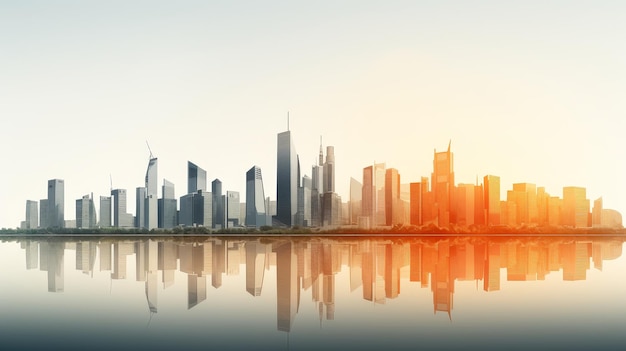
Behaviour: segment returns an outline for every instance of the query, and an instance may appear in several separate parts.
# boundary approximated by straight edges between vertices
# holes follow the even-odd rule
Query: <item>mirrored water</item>
[[[262,237],[126,238],[96,239],[64,237],[30,238],[4,238],[0,246],[0,330],[3,345],[22,348],[111,349],[204,347],[226,349],[405,349],[426,348],[449,349],[476,347],[487,349],[614,349],[626,342],[626,260],[622,256],[623,237],[455,237],[427,236],[423,237]]]

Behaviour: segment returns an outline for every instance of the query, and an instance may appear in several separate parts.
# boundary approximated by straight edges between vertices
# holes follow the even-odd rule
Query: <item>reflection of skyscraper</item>
[[[64,292],[64,242],[50,242],[41,246],[42,256],[46,256],[46,263],[45,268],[41,266],[41,270],[46,270],[48,274],[48,292]]]
[[[200,190],[207,191],[207,184],[206,171],[188,160],[188,189],[187,193],[194,193]]]
[[[250,241],[245,244],[246,256],[246,290],[253,296],[260,296],[263,283],[266,254],[266,246],[257,241]]]
[[[295,223],[295,216],[297,209],[298,168],[298,159],[291,135],[291,131],[286,131],[278,134],[277,139],[277,210],[276,219],[284,225],[291,226]]]
[[[47,203],[48,211],[48,227],[55,227],[60,228],[64,226],[64,181],[60,179],[53,179],[48,181],[48,199]]]
[[[267,216],[267,210],[265,206],[265,198],[262,178],[261,169],[254,165],[246,174],[246,225],[249,226],[259,227],[268,224],[266,220]]]
[[[276,254],[277,290],[277,330],[289,332],[295,317],[297,311],[298,299],[297,270],[297,258],[294,251],[292,242],[277,243],[273,250]]]

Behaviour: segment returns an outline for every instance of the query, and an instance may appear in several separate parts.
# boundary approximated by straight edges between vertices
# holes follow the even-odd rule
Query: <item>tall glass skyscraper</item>
[[[261,171],[260,167],[254,166],[246,172],[246,225],[249,226],[259,227],[268,224],[266,220],[267,216],[267,211],[265,205],[265,198]]]
[[[159,212],[159,228],[174,228],[177,224],[177,201],[175,197],[175,191],[174,184],[165,179],[164,178],[162,189],[162,198],[158,200]]]
[[[158,228],[158,210],[157,191],[158,187],[157,180],[157,158],[150,158],[150,160],[147,169],[145,179],[146,195],[145,218],[145,227],[148,229]]]
[[[47,223],[49,227],[55,227],[59,228],[64,227],[64,180],[58,179],[52,179],[48,181],[48,223]]]
[[[212,228],[225,228],[225,203],[224,199],[222,195],[222,183],[219,179],[215,179],[212,183]]]
[[[189,161],[188,162],[188,190],[187,192],[188,194],[197,192],[198,190],[207,191],[207,184],[206,171],[195,164]]]
[[[297,210],[298,165],[298,157],[292,139],[290,130],[278,134],[277,139],[277,210],[276,219],[283,224],[287,226],[295,225],[294,221]]]

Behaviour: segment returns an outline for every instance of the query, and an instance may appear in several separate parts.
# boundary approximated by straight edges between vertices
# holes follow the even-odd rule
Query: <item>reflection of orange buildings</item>
[[[333,320],[336,302],[335,288],[348,286],[336,283],[336,274],[342,272],[347,262],[349,271],[349,290],[369,301],[383,303],[400,295],[406,283],[414,283],[432,292],[433,311],[451,314],[456,281],[474,281],[486,291],[500,291],[501,268],[509,281],[544,280],[548,273],[562,271],[562,280],[584,280],[591,261],[596,268],[601,270],[603,261],[621,257],[623,239],[544,237],[521,237],[509,239],[472,236],[468,237],[417,237],[380,240],[344,238],[340,241],[316,238],[309,241],[276,239],[272,246],[261,244],[258,238],[233,241],[212,238],[204,242],[183,242],[127,241],[114,243],[114,266],[113,279],[126,279],[126,258],[133,253],[143,264],[137,277],[145,279],[146,296],[151,313],[157,311],[157,290],[158,270],[174,272],[180,259],[180,271],[187,273],[188,309],[207,299],[207,274],[211,273],[216,280],[215,288],[220,287],[226,261],[246,256],[246,290],[256,296],[261,294],[264,270],[275,264],[277,284],[277,330],[290,331],[299,308],[301,292],[310,289],[313,301],[320,314],[320,319]],[[93,242],[68,243],[25,241],[21,245],[27,257],[34,254],[32,247],[40,246],[40,269],[47,272],[49,292],[63,292],[64,250],[76,248],[76,269],[90,273],[93,269]],[[99,254],[105,267],[111,264],[111,243],[99,243]],[[27,268],[37,264],[28,260]],[[362,296],[357,289],[362,287]]]
[[[563,187],[563,193],[562,224],[566,226],[577,227],[590,227],[589,218],[589,201],[586,197],[586,189],[581,187]]]

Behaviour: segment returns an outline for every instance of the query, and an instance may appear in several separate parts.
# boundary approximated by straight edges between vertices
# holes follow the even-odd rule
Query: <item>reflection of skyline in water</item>
[[[603,261],[621,257],[623,239],[562,237],[546,238],[445,237],[376,239],[322,238],[210,238],[200,241],[175,241],[158,239],[83,241],[76,242],[21,240],[21,246],[25,253],[27,269],[39,269],[47,272],[48,292],[64,292],[64,256],[67,251],[76,251],[76,270],[92,276],[97,259],[100,271],[110,271],[111,280],[133,279],[127,275],[127,260],[135,259],[135,281],[144,282],[147,305],[151,313],[158,313],[158,284],[164,289],[183,282],[175,282],[175,274],[177,270],[187,275],[187,309],[193,308],[207,299],[207,286],[209,282],[214,289],[221,288],[223,275],[236,276],[245,274],[245,289],[252,296],[262,296],[265,273],[275,266],[276,274],[277,330],[290,332],[305,292],[318,307],[320,320],[333,320],[335,313],[335,296],[335,275],[345,269],[349,270],[349,286],[351,293],[361,289],[361,298],[376,304],[382,304],[399,296],[407,284],[416,284],[431,291],[434,312],[447,313],[451,319],[456,281],[473,281],[485,291],[500,291],[501,269],[505,269],[505,280],[510,281],[525,281],[544,280],[549,273],[561,271],[563,280],[586,280],[586,272],[592,267],[601,270]],[[245,267],[245,273],[239,270],[242,263]]]

